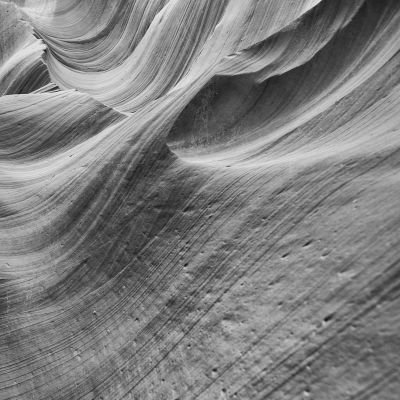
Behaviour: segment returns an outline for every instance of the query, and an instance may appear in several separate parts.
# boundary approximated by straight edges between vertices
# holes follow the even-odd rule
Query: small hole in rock
[[[324,317],[324,322],[326,323],[330,321],[331,320],[332,320],[334,314],[330,314]]]

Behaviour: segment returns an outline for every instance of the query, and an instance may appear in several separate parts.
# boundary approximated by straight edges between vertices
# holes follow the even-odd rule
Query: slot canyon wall
[[[0,399],[44,400],[203,399],[399,400],[400,396],[400,6],[399,0],[0,0]]]

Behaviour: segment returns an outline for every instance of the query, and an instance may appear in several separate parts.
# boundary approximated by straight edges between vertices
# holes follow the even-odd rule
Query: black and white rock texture
[[[0,8],[0,399],[43,400],[207,399],[400,400],[400,0],[2,0]]]

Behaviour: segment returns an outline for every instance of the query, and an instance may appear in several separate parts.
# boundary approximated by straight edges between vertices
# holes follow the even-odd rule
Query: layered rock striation
[[[400,4],[399,0],[17,0],[0,2],[0,399],[80,400],[165,399],[398,399],[400,363]]]

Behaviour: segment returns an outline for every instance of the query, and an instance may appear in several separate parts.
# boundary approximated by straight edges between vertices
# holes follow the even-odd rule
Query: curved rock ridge
[[[0,399],[80,400],[165,399],[349,399],[398,399],[400,363],[400,259],[400,2],[396,0],[13,0],[0,3]]]
[[[30,25],[22,20],[22,15],[14,4],[6,3],[0,0],[0,51],[0,95],[19,94],[29,93],[41,87],[50,82],[49,73],[42,59],[42,55],[45,48],[43,42],[35,38]]]

